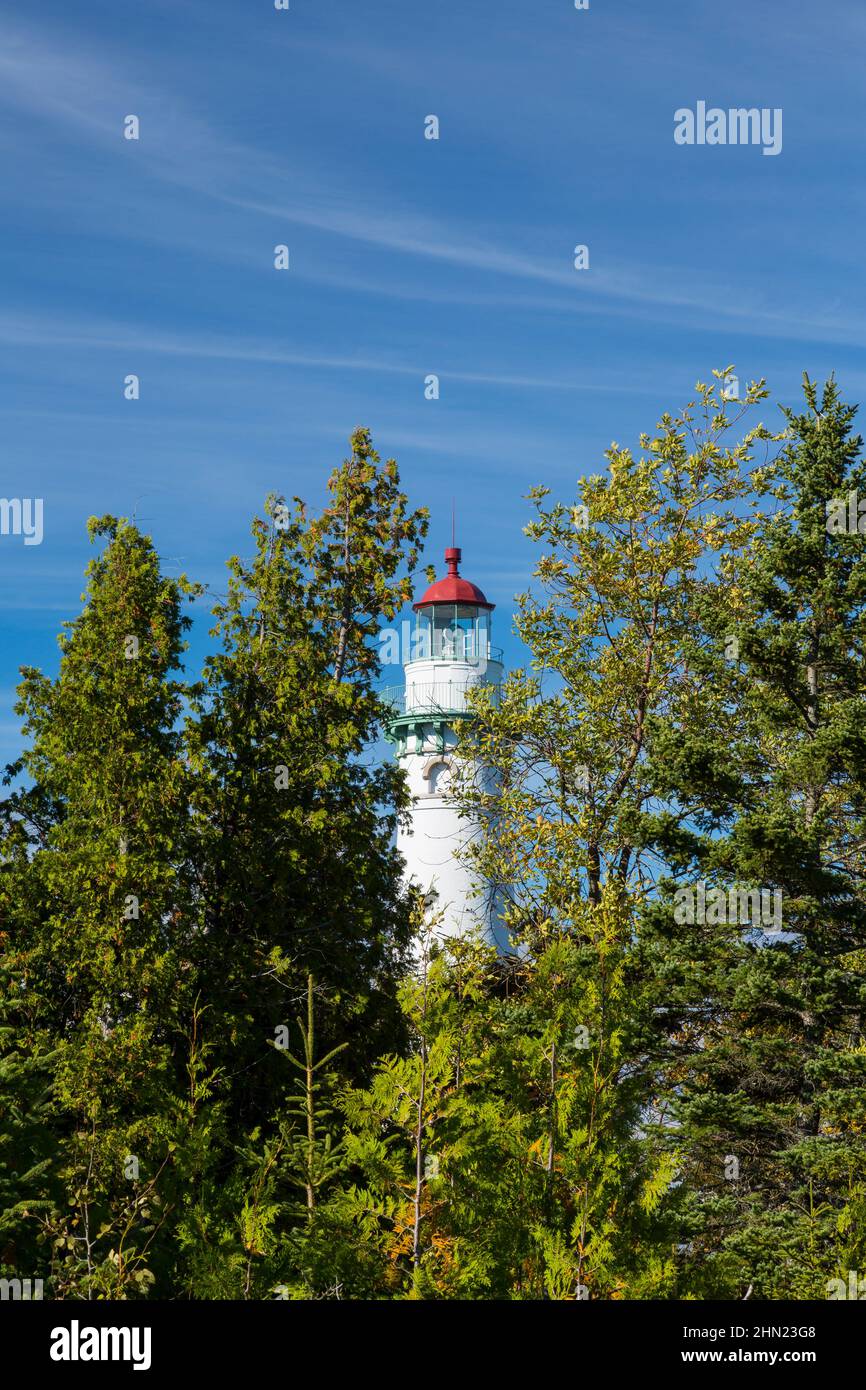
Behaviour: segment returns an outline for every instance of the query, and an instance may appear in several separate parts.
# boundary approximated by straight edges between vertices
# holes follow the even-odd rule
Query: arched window
[[[423,769],[423,775],[427,788],[426,794],[430,796],[442,796],[446,794],[450,783],[450,759],[437,755],[430,758]]]

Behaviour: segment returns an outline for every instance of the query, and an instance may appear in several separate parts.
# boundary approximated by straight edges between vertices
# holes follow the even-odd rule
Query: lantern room
[[[489,660],[494,655],[490,648],[491,618],[494,605],[488,602],[480,589],[459,574],[459,565],[463,555],[460,548],[452,547],[445,550],[447,575],[430,586],[421,599],[413,605],[416,616],[416,634],[413,646],[418,657],[472,662]]]

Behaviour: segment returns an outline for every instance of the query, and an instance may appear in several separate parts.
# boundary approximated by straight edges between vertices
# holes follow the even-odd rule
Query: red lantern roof
[[[468,605],[492,611],[495,605],[488,602],[480,589],[471,582],[460,576],[458,566],[462,558],[461,548],[452,547],[445,550],[445,558],[448,568],[447,575],[430,586],[422,598],[412,606],[416,611],[434,604],[453,604]]]

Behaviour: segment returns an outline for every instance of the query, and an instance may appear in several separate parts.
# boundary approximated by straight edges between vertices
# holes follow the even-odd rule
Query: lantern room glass
[[[487,660],[490,654],[491,615],[489,610],[470,605],[444,603],[430,605],[419,611],[416,616],[415,659],[437,658],[470,661]]]

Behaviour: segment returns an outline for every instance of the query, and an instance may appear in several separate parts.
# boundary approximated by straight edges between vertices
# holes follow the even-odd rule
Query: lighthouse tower
[[[497,903],[487,887],[477,880],[459,852],[478,830],[462,813],[448,792],[455,769],[455,748],[459,724],[470,717],[466,691],[480,684],[492,685],[497,699],[503,672],[501,653],[490,645],[492,605],[478,587],[460,575],[461,550],[453,547],[445,551],[447,571],[414,605],[415,629],[404,666],[405,687],[388,693],[393,711],[386,734],[405,773],[412,801],[411,824],[398,832],[397,847],[404,857],[407,877],[430,896],[432,908],[439,918],[436,932],[445,935],[477,934],[503,951],[507,949],[507,934],[501,924]],[[470,770],[480,790],[495,792],[495,780],[489,769],[475,765]]]

